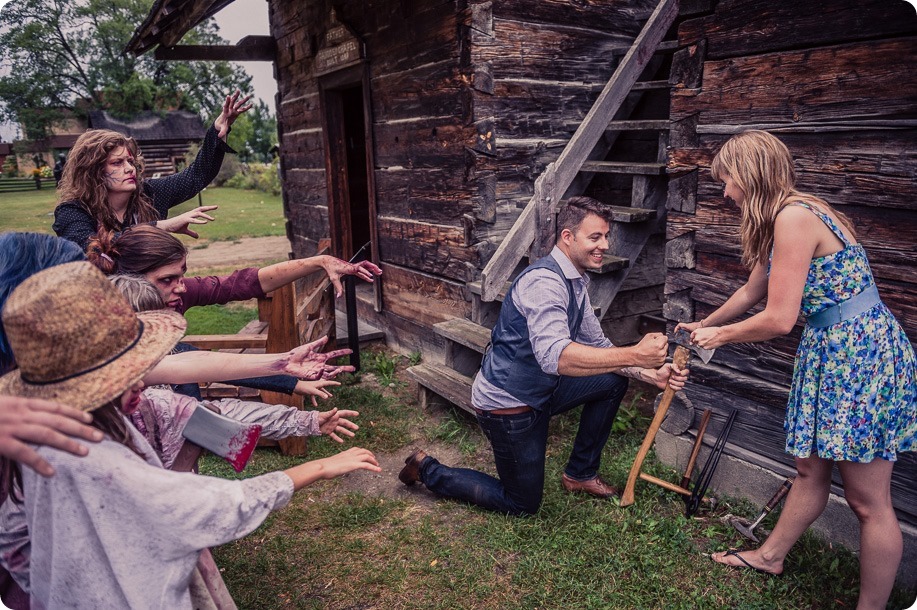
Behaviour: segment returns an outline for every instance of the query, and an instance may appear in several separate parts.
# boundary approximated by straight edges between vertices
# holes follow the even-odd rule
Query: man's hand
[[[86,455],[89,450],[69,436],[75,436],[87,441],[98,442],[103,438],[102,432],[87,425],[92,420],[91,415],[85,412],[49,401],[8,396],[0,396],[0,455],[30,467],[42,476],[52,476],[54,471],[50,464],[25,443],[33,443],[53,447],[80,456]]]
[[[277,362],[276,367],[279,371],[305,380],[331,379],[342,372],[352,372],[356,369],[352,366],[335,366],[328,362],[341,356],[349,355],[352,351],[348,349],[335,350],[331,352],[323,353],[318,352],[329,341],[326,335],[318,340],[293,349]]]
[[[633,363],[629,363],[629,366],[636,366],[644,368],[656,369],[664,364],[667,353],[667,339],[665,335],[661,333],[651,333],[644,336],[638,344],[630,348],[633,356]]]
[[[355,417],[359,416],[359,412],[348,410],[339,410],[336,408],[329,411],[319,413],[319,428],[323,435],[327,435],[332,439],[339,443],[343,442],[338,433],[345,435],[351,438],[355,436],[354,431],[358,430],[359,426],[347,418]]]
[[[252,98],[251,94],[239,100],[241,93],[238,89],[231,95],[226,97],[222,107],[221,113],[214,122],[214,126],[217,130],[218,137],[225,142],[231,126],[238,116],[253,107],[251,103],[245,104]]]
[[[189,228],[189,224],[205,224],[216,219],[206,213],[219,208],[217,206],[201,206],[172,218],[157,221],[155,225],[159,228],[172,233],[186,234],[193,238],[197,239],[200,235]]]
[[[326,260],[323,266],[330,280],[334,286],[336,297],[341,297],[343,293],[343,289],[341,277],[345,275],[354,275],[366,281],[370,282],[374,282],[374,276],[378,276],[382,274],[382,270],[374,264],[368,261],[362,261],[358,263],[349,263],[343,260],[329,256]]]
[[[668,363],[654,371],[655,375],[653,382],[659,389],[665,389],[668,385],[676,391],[682,390],[689,375],[689,369],[679,369],[674,363]]]

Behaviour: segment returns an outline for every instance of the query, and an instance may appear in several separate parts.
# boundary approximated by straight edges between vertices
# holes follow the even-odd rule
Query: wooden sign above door
[[[365,47],[363,43],[351,29],[337,20],[336,12],[332,9],[331,22],[325,34],[322,45],[315,55],[315,75],[320,76],[340,70],[360,63],[365,58]]]

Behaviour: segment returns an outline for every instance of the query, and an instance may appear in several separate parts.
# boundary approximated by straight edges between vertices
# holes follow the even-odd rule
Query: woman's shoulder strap
[[[818,217],[843,243],[845,247],[851,244],[841,229],[837,225],[832,218],[816,206],[800,200],[796,200],[786,205],[791,206],[795,206],[804,208],[810,211]]]

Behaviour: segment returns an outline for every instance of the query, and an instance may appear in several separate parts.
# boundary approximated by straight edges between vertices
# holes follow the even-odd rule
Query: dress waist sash
[[[845,301],[815,313],[806,318],[808,325],[817,328],[824,328],[855,317],[870,309],[881,301],[876,285],[873,284],[861,292]]]

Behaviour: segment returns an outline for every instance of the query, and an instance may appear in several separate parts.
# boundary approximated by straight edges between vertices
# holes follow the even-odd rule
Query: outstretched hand
[[[226,97],[222,107],[221,113],[214,122],[214,126],[217,130],[218,138],[225,141],[231,126],[238,116],[252,108],[253,104],[247,103],[252,97],[251,93],[240,100],[241,91],[237,89],[233,94]]]
[[[351,365],[339,366],[328,363],[336,358],[350,354],[352,351],[348,349],[335,350],[327,353],[318,352],[328,342],[328,337],[326,336],[315,341],[293,349],[277,362],[277,368],[282,372],[305,380],[330,379],[343,372],[352,372],[356,369]]]
[[[184,234],[196,239],[200,236],[198,233],[190,229],[190,224],[205,224],[216,219],[207,213],[218,208],[218,206],[201,206],[174,217],[155,222],[157,227],[172,233]]]
[[[319,428],[322,433],[339,443],[343,443],[343,439],[337,434],[339,433],[352,438],[355,436],[354,432],[359,429],[359,426],[347,418],[355,417],[359,416],[359,412],[348,410],[339,410],[336,408],[329,411],[319,413]]]
[[[318,407],[317,397],[325,400],[333,396],[326,388],[337,386],[341,386],[340,382],[329,380],[322,379],[313,381],[299,380],[294,388],[293,393],[298,395],[309,396],[313,407]]]
[[[336,297],[341,297],[343,293],[343,289],[341,277],[347,275],[353,275],[369,282],[374,282],[374,276],[378,276],[382,274],[382,269],[369,261],[362,261],[358,263],[350,263],[340,259],[328,256],[324,265],[323,265],[330,280],[334,286]]]
[[[355,447],[330,457],[322,459],[322,478],[329,479],[334,478],[359,469],[364,469],[376,472],[382,472],[377,460],[372,452],[368,450]]]
[[[667,363],[655,371],[655,378],[654,383],[658,389],[666,389],[667,386],[676,391],[682,390],[688,377],[689,373],[688,368],[680,369],[673,363]]]
[[[86,455],[88,451],[86,447],[70,437],[74,436],[87,441],[97,442],[102,440],[102,432],[87,425],[91,420],[91,415],[77,409],[49,401],[8,396],[0,396],[0,454],[31,468],[41,475],[46,477],[54,475],[54,469],[33,449],[25,443],[32,443],[50,446],[80,456]]]

